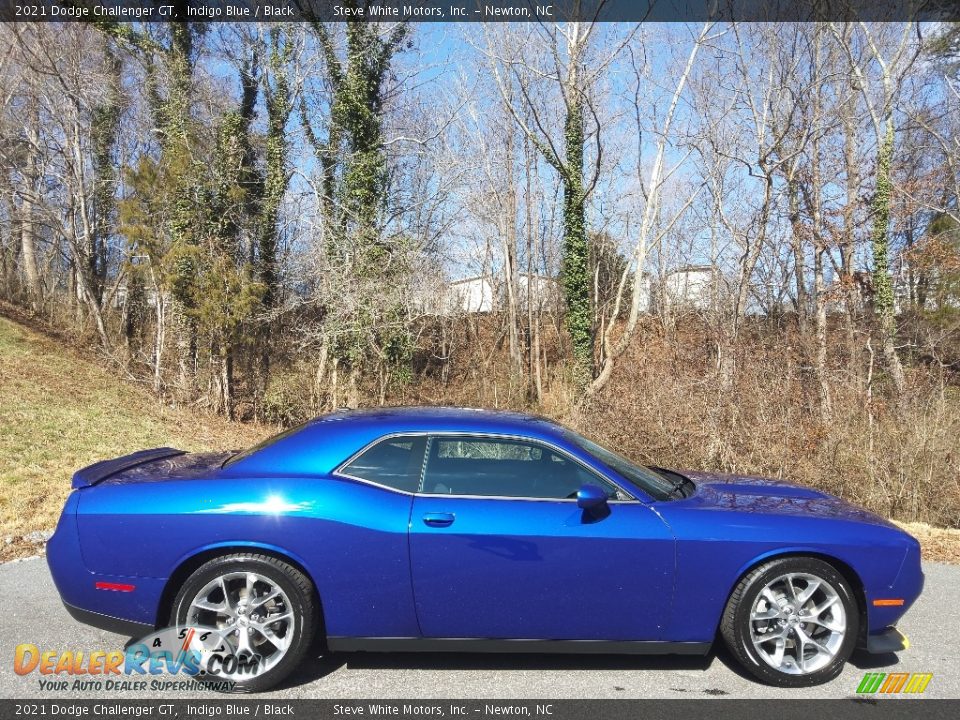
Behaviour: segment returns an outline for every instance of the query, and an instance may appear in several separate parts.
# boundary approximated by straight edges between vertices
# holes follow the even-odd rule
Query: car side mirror
[[[607,495],[605,491],[596,485],[585,484],[577,491],[577,503],[578,507],[584,510],[596,512],[607,506]]]

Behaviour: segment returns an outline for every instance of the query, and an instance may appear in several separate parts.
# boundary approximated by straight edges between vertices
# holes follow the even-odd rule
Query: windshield
[[[656,500],[668,500],[675,489],[674,485],[661,475],[646,467],[634,463],[628,459],[564,427],[563,432],[567,439],[645,491]]]

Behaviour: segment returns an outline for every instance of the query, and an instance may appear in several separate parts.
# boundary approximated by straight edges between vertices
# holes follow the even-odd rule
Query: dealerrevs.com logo
[[[179,626],[159,630],[129,645],[123,650],[43,650],[31,643],[18,644],[14,656],[14,672],[19,675],[39,674],[39,689],[54,691],[95,691],[192,690],[200,689],[230,691],[239,679],[249,678],[258,674],[262,659],[258,654],[238,651],[228,638],[217,629],[191,626]]]
[[[933,673],[908,673],[904,672],[892,673],[879,673],[866,673],[857,688],[857,694],[905,695],[914,695],[924,693],[932,678]]]

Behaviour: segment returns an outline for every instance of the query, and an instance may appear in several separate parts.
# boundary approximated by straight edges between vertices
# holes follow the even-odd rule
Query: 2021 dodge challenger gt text
[[[324,415],[240,453],[193,454],[167,448],[142,451],[79,470],[48,551],[49,566],[62,599],[76,619],[136,636],[170,625],[215,629],[240,659],[236,690],[271,688],[295,668],[316,638],[330,651],[432,650],[706,654],[719,638],[748,672],[766,683],[799,688],[836,677],[855,648],[895,653],[908,645],[894,625],[922,592],[919,543],[888,521],[825,493],[754,477],[729,477],[640,466],[560,425],[529,415],[444,408],[388,408]]]

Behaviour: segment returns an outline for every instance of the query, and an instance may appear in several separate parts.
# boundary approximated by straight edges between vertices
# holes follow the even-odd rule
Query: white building
[[[453,281],[447,284],[443,291],[444,295],[442,306],[445,314],[454,314],[458,312],[471,313],[484,313],[491,312],[494,308],[494,302],[496,294],[493,279],[489,276],[479,276]]]
[[[419,301],[424,311],[431,314],[452,315],[463,313],[487,313],[503,309],[507,306],[506,285],[502,277],[489,275],[483,275],[451,281],[434,288],[424,288]],[[519,307],[526,308],[527,297],[531,297],[535,307],[545,307],[559,299],[559,286],[557,280],[543,275],[521,273],[517,277],[517,303]]]
[[[657,311],[662,302],[672,311],[683,310],[693,310],[702,311],[710,309],[714,304],[720,288],[720,272],[712,265],[688,265],[667,271],[662,278],[644,272],[640,280],[640,309],[645,312],[652,313]]]
[[[664,299],[672,311],[685,310],[708,310],[713,306],[719,287],[719,271],[710,265],[692,265],[669,270],[662,280],[646,272],[640,277],[640,311],[654,313]],[[480,275],[423,287],[417,294],[417,302],[424,313],[444,315],[487,313],[506,308],[506,287],[502,276]],[[517,278],[517,302],[519,307],[526,309],[527,297],[532,298],[535,307],[549,311],[559,307],[562,296],[562,289],[558,280],[545,275],[520,273]]]

